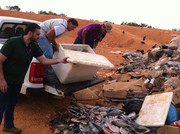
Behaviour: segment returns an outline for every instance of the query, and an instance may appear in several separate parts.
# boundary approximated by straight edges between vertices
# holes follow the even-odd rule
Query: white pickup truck
[[[44,81],[44,65],[40,64],[34,57],[33,59],[26,74],[23,85],[21,91],[22,94],[28,94],[29,91],[42,91],[44,90],[58,96],[62,96],[64,95],[63,92],[58,92],[51,87],[47,86],[46,90],[45,88]],[[7,39],[14,36],[19,36],[23,35],[26,27],[28,23],[35,23],[39,24],[40,22],[33,20],[18,18],[12,17],[0,16],[0,48],[1,48]]]
[[[58,67],[55,71],[52,67],[48,70],[53,73],[50,75],[50,79],[48,81],[44,81],[44,65],[40,64],[37,60],[36,58],[33,58],[30,65],[28,70],[25,76],[24,82],[22,86],[21,93],[26,95],[33,92],[38,92],[45,91],[54,95],[58,97],[64,97],[64,93],[65,94],[71,93],[90,86],[97,84],[104,81],[103,79],[96,77],[92,78],[92,79],[81,82],[77,82],[73,83],[65,84],[60,83],[59,79],[57,78],[56,74],[59,74],[59,69]],[[12,17],[0,16],[0,49],[8,38],[15,36],[19,36],[23,35],[26,27],[28,23],[35,23],[39,24],[40,22],[33,20],[18,18]],[[78,76],[73,79],[78,79],[78,77],[82,77],[81,73],[83,72],[80,69],[78,73],[76,68],[75,70],[75,76],[77,76],[76,73],[81,75]],[[73,67],[69,64],[70,68],[72,68]],[[83,73],[89,72],[89,70],[88,70]],[[86,62],[88,61],[86,60],[82,60]],[[81,68],[81,64],[80,66],[76,65],[79,67]],[[93,67],[89,67],[90,70]],[[64,69],[67,68],[65,65]],[[90,56],[89,55],[88,60]]]

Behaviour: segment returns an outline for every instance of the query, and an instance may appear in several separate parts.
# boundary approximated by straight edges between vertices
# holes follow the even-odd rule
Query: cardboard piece
[[[117,82],[109,84],[103,86],[103,95],[104,97],[113,98],[126,98],[127,94],[128,89],[129,90],[133,90],[135,92],[141,92],[145,93],[146,91],[146,89],[144,83],[143,85],[144,81],[141,77],[140,79],[138,79],[128,82]]]
[[[180,87],[176,89],[173,91],[173,100],[172,100],[174,105],[176,105],[180,103]]]
[[[157,134],[180,134],[180,128],[171,126],[164,126],[157,129]]]
[[[75,98],[76,98],[77,101],[82,101],[93,100],[97,100],[99,98],[91,89],[87,88],[82,90],[81,90],[74,93],[73,93]]]
[[[164,126],[166,120],[170,105],[172,100],[173,92],[168,92],[164,93],[158,94],[146,96],[142,106],[140,110],[138,118],[136,119],[136,123],[143,126],[152,127]]]

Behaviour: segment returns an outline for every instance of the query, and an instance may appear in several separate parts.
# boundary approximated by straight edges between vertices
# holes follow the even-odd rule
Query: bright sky
[[[14,6],[16,5],[20,7],[22,11],[32,11],[36,13],[39,11],[44,11],[48,12],[51,11],[55,13],[59,14],[63,13],[69,17],[71,17],[90,20],[90,19],[102,21],[109,21],[113,22],[117,24],[121,24],[123,22],[134,22],[138,24],[144,23],[153,27],[163,29],[175,29],[173,28],[180,29],[180,15],[179,17],[180,9],[180,0],[0,0],[0,6],[3,10],[7,6]]]

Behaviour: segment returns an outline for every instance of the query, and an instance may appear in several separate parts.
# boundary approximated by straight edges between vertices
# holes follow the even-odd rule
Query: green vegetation
[[[153,27],[143,23],[139,24],[138,24],[134,22],[122,22],[121,25],[134,26],[139,27],[152,28],[153,28]]]
[[[38,11],[38,14],[42,14],[51,15],[56,15],[66,17],[68,16],[62,13],[60,14],[59,15],[51,11],[48,12],[44,11]]]
[[[180,29],[178,29],[174,28],[174,29],[171,30],[173,31],[180,31]]]
[[[66,17],[68,16],[63,13],[59,14],[58,14],[51,11],[48,12],[44,11],[40,10],[42,11],[38,11],[38,14],[43,14],[50,15],[54,15]],[[8,10],[19,11],[22,9],[18,7],[20,6],[14,5],[16,6],[6,6],[6,7]],[[31,11],[30,11],[29,13],[35,13]],[[1,6],[0,8],[1,10]]]
[[[20,11],[22,9],[18,7],[20,6],[14,5],[16,6],[6,6],[7,9],[16,11]]]

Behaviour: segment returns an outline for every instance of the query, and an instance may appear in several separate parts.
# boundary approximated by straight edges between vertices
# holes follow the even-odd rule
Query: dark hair
[[[70,21],[73,25],[78,26],[78,21],[75,19],[74,18],[70,18],[69,20],[68,18],[68,24]]]
[[[33,32],[37,29],[40,29],[40,26],[38,24],[34,23],[29,23],[26,28],[25,31],[25,36],[29,31]]]

